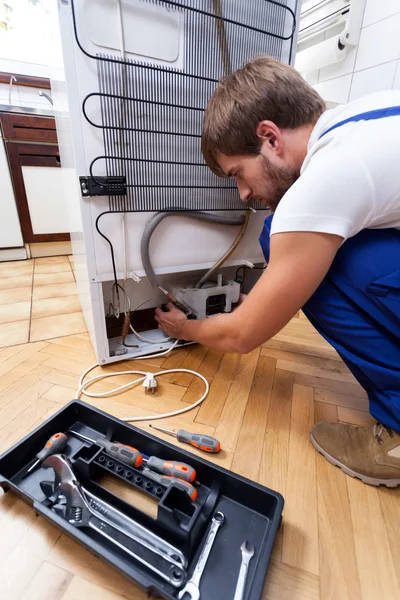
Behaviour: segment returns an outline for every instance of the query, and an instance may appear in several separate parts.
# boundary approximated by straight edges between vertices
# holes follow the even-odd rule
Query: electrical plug
[[[157,383],[155,378],[153,374],[148,372],[144,380],[142,385],[143,385],[145,393],[148,393],[150,390],[152,394],[154,394],[157,387]]]

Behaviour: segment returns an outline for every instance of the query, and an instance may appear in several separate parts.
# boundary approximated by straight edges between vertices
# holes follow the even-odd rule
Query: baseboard
[[[11,261],[21,260],[25,260],[29,257],[25,248],[26,247],[19,247],[15,248],[10,248],[0,249],[0,262]]]
[[[36,258],[53,256],[68,255],[72,254],[71,242],[67,241],[62,242],[53,242],[33,243],[29,244],[31,255],[32,258]]]

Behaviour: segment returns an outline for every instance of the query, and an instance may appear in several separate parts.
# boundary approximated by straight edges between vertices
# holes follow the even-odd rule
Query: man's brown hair
[[[225,175],[218,164],[218,154],[224,154],[228,156],[241,155],[258,155],[261,145],[261,141],[256,133],[258,123],[264,120],[270,120],[280,128],[293,129],[315,122],[326,108],[325,103],[318,93],[306,82],[296,70],[269,57],[259,57],[249,62],[232,74],[221,79],[206,108],[203,127],[201,148],[205,160],[212,171],[219,176]]]

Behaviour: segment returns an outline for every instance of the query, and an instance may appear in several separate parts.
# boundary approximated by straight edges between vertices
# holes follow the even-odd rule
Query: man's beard
[[[263,181],[269,183],[265,183],[265,189],[262,197],[258,198],[262,203],[268,205],[271,210],[275,211],[280,201],[289,188],[295,183],[299,176],[297,172],[293,168],[285,166],[277,166],[271,163],[264,155],[260,154],[260,158],[263,166]]]

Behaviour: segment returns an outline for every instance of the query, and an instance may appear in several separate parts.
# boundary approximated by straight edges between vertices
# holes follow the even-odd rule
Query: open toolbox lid
[[[280,524],[284,501],[280,494],[207,461],[109,415],[81,401],[74,400],[0,457],[0,486],[6,491],[11,489],[64,532],[78,540],[87,548],[110,563],[147,590],[156,590],[163,598],[176,599],[182,586],[176,587],[161,578],[110,540],[89,527],[77,527],[51,507],[51,502],[43,491],[42,483],[55,477],[52,470],[39,467],[25,478],[25,473],[48,438],[58,431],[66,432],[72,428],[92,437],[112,436],[112,440],[134,446],[147,455],[188,463],[196,469],[199,485],[197,502],[191,502],[182,491],[172,485],[161,494],[157,487],[148,485],[144,477],[138,477],[134,470],[115,461],[106,460],[104,449],[95,444],[91,445],[71,436],[63,453],[69,460],[80,483],[92,493],[130,518],[179,549],[188,561],[187,580],[192,575],[213,517],[218,511],[224,513],[225,521],[217,534],[199,586],[201,597],[207,600],[233,599],[241,562],[241,544],[246,540],[255,547],[255,554],[250,562],[244,597],[245,600],[260,600],[276,533]],[[159,498],[157,518],[152,517],[96,483],[97,475],[107,472],[150,495]]]

